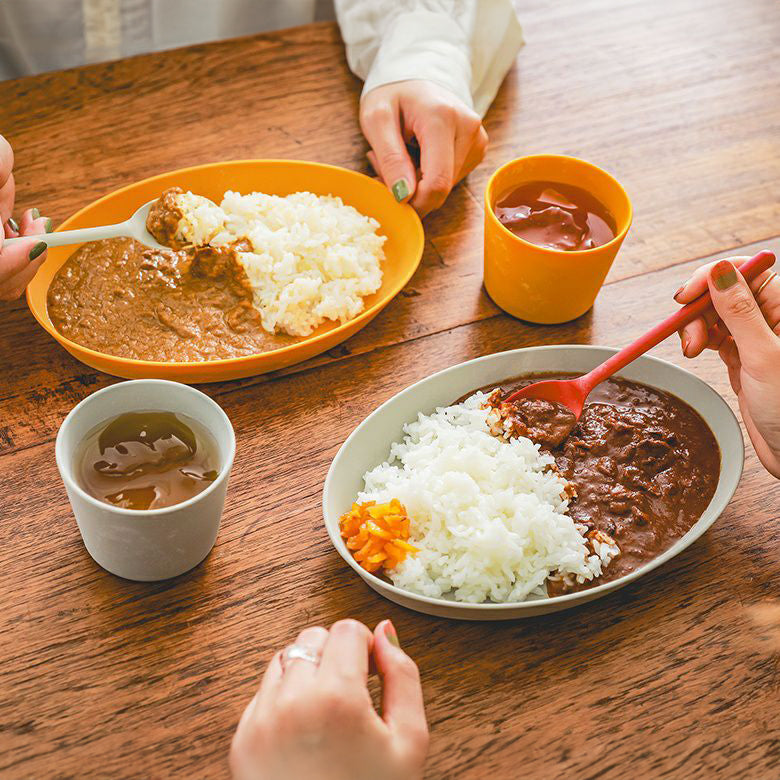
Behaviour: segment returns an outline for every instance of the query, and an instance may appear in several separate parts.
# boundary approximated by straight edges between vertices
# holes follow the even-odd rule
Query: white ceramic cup
[[[224,411],[208,396],[187,385],[161,380],[133,380],[109,386],[85,398],[66,417],[59,430],[56,442],[56,460],[86,549],[96,562],[111,573],[130,580],[153,581],[175,577],[193,568],[207,556],[215,543],[224,504],[229,474],[235,456],[235,438],[232,426]],[[188,500],[170,507],[148,510],[135,510],[111,506],[89,495],[75,480],[76,457],[85,438],[96,426],[123,413],[144,410],[166,411],[185,415],[201,423],[211,434],[217,445],[220,468],[218,478],[203,491]]]

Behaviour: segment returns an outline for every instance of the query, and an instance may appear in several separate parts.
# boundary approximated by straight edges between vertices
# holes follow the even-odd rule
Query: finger
[[[750,285],[752,290],[757,293],[756,299],[769,326],[776,334],[780,335],[780,275],[771,270],[760,276],[764,279],[759,285],[755,283],[759,280],[754,280]]]
[[[778,288],[771,285],[777,281],[777,273],[772,267],[760,274],[749,282],[749,286],[754,293],[757,293],[760,288],[762,290],[761,294],[762,298],[766,289],[775,290]],[[764,283],[768,280],[770,281],[764,287]],[[740,267],[741,263],[736,263],[737,267]],[[771,276],[773,279],[769,280]]]
[[[488,137],[486,133],[482,127],[478,134],[474,144],[467,157],[456,176],[456,183],[460,181],[468,175],[484,158],[487,149]]]
[[[13,217],[9,217],[2,225],[3,229],[0,233],[0,247],[2,244],[2,238],[12,238],[20,236],[20,227],[18,222]]]
[[[51,219],[41,215],[37,207],[24,211],[19,221],[19,229],[21,235],[40,235],[51,232],[53,228],[53,223]]]
[[[375,173],[379,176],[379,165],[377,161],[375,153],[371,149],[367,153],[367,158],[371,166]]]
[[[0,190],[0,223],[5,224],[12,215],[15,195],[15,181],[12,173],[6,181],[6,182]]]
[[[16,279],[21,275],[30,279],[45,258],[46,243],[31,239],[8,246],[3,246],[0,251],[0,294],[5,293],[4,299],[8,299],[9,290],[17,285]]]
[[[280,687],[287,690],[304,689],[310,687],[315,677],[318,667],[316,663],[302,658],[283,658],[283,675]],[[307,628],[300,632],[294,643],[295,646],[306,650],[316,657],[320,657],[328,637],[328,630],[322,627],[317,626]]]
[[[418,136],[421,152],[421,177],[415,194],[410,204],[423,216],[440,207],[444,202],[454,183],[454,154],[455,126],[441,118],[435,117],[421,127]]]
[[[676,301],[681,304],[685,304],[694,300],[704,293],[708,288],[707,280],[711,269],[717,261],[700,266],[696,269],[688,280],[685,281],[673,296]],[[748,256],[736,256],[729,259],[738,264],[748,259]]]
[[[47,257],[46,250],[40,256],[28,263],[27,267],[0,285],[0,300],[16,300],[24,294],[26,289]]]
[[[735,343],[732,337],[728,335],[721,344],[718,350],[720,357],[726,366],[731,370],[739,371],[740,365],[739,354]]]
[[[256,710],[274,701],[283,676],[283,671],[281,661],[282,652],[280,651],[274,655],[266,668],[257,691],[244,710],[238,725],[239,730],[245,722],[250,719]]]
[[[684,356],[688,358],[693,358],[699,355],[705,347],[708,338],[706,325],[702,319],[698,319],[690,323],[680,331],[681,347]]]
[[[361,686],[366,686],[369,669],[369,659],[373,644],[373,636],[367,627],[358,621],[349,619],[339,621],[331,627],[323,652],[320,670],[321,675],[343,680]]]
[[[46,258],[45,252],[41,257],[34,261],[30,262],[27,268],[0,283],[0,301],[10,301],[15,300],[24,295],[27,287],[36,274]]]
[[[377,667],[383,681],[382,709],[383,718],[390,729],[410,746],[424,754],[427,749],[428,733],[422,690],[419,674],[416,664],[400,647],[395,629],[390,621],[386,620],[380,623],[374,631],[374,655]]]
[[[719,319],[709,330],[709,341],[706,348],[712,350],[719,351],[722,344],[726,338],[730,338],[728,331]]]
[[[692,275],[675,293],[673,297],[679,304],[686,304],[697,298],[707,290],[707,279],[712,268],[718,261],[698,267]],[[760,274],[749,283],[752,290],[756,292],[771,274],[771,269]],[[748,256],[735,256],[728,259],[738,268],[751,257]]]
[[[709,330],[718,320],[718,314],[711,308],[701,316],[692,322],[687,324],[680,332],[680,334],[684,355],[690,358],[698,356],[707,346],[709,339]]]
[[[4,224],[12,215],[15,191],[14,177],[12,173],[14,161],[14,157],[12,149],[8,142],[4,137],[0,135],[0,224]]]
[[[3,270],[3,260],[8,252],[12,254],[13,247],[7,247],[2,252],[2,241],[0,241],[0,300],[14,300],[22,296],[28,285],[47,258],[46,243],[31,238],[27,245],[32,247],[27,256],[27,261],[20,270],[14,273],[10,271],[6,274]],[[51,231],[52,221],[47,218],[37,216],[37,208],[25,212],[22,217],[24,227],[20,226],[20,231],[26,235],[40,235]]]
[[[259,687],[254,699],[257,706],[263,706],[268,703],[273,701],[281,684],[284,673],[281,660],[282,652],[280,651],[273,656],[264,673]]]
[[[397,104],[385,101],[380,103],[368,102],[361,108],[360,123],[364,134],[373,151],[374,159],[372,163],[387,187],[390,188],[397,201],[405,202],[414,194],[416,183],[415,169],[406,148],[400,125],[400,110]]]
[[[483,135],[486,139],[486,134],[476,114],[470,114],[461,118],[456,131],[453,162],[455,174],[454,184],[474,168],[482,158],[478,157],[479,147],[482,146],[482,155],[484,155],[485,144],[483,142]],[[470,167],[466,167],[467,161]]]
[[[730,261],[723,260],[716,263],[711,267],[708,279],[709,288],[715,310],[733,338],[739,352],[742,364],[747,368],[751,367],[760,368],[777,347],[777,338],[770,328],[745,280]]]
[[[727,369],[730,383],[735,394],[739,396],[741,389],[741,378],[740,374],[741,368],[738,351],[732,337],[728,336],[722,343],[718,351],[720,357]]]

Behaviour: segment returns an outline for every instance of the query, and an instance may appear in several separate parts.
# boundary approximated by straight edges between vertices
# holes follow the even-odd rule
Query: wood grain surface
[[[201,387],[222,405],[236,429],[238,450],[218,543],[203,565],[176,580],[151,585],[123,581],[98,568],[83,547],[54,463],[54,436],[65,414],[86,395],[116,380],[77,363],[37,326],[22,302],[0,306],[0,772],[2,778],[92,777],[225,777],[229,738],[267,660],[305,625],[354,616],[370,624],[391,616],[405,648],[420,664],[432,733],[428,778],[770,778],[780,776],[780,657],[757,620],[752,605],[780,597],[780,501],[777,482],[764,472],[749,445],[744,479],[726,512],[703,538],[672,562],[612,596],[576,610],[519,622],[475,624],[429,618],[392,605],[365,587],[332,549],[321,521],[321,487],[328,465],[344,438],[366,414],[407,384],[464,359],[518,346],[563,343],[624,344],[674,309],[670,294],[708,256],[780,248],[780,69],[776,53],[780,16],[775,0],[582,1],[566,3],[525,0],[518,5],[528,42],[485,120],[492,142],[486,160],[427,222],[423,265],[402,294],[365,330],[332,352],[278,374]],[[222,159],[275,156],[317,160],[368,171],[356,114],[360,83],[348,72],[337,28],[328,23],[0,83],[0,128],[15,148],[19,209],[35,206],[56,222],[117,187],[164,170]],[[481,290],[482,190],[491,171],[511,157],[540,150],[580,155],[610,170],[623,182],[635,205],[635,223],[593,310],[572,324],[537,328],[504,316]],[[716,356],[686,362],[673,339],[654,352],[697,373],[737,406]]]

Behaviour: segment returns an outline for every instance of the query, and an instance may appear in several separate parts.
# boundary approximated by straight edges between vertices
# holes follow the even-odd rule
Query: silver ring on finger
[[[285,648],[281,657],[281,664],[284,671],[291,660],[303,660],[318,666],[320,662],[320,653],[306,646],[293,644]]]
[[[773,279],[777,278],[777,273],[772,272],[764,281],[755,292],[754,297],[758,297],[763,290]]]

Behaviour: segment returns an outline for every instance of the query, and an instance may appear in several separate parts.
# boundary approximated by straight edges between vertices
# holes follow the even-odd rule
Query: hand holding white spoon
[[[133,238],[148,247],[156,249],[170,249],[157,241],[147,229],[146,223],[149,212],[158,199],[156,198],[141,206],[128,220],[117,224],[88,228],[77,229],[44,234],[37,236],[26,235],[22,237],[5,239],[4,246],[10,246],[17,242],[25,242],[30,243],[31,239],[37,239],[50,247],[55,247],[82,243],[99,240],[123,237]]]

